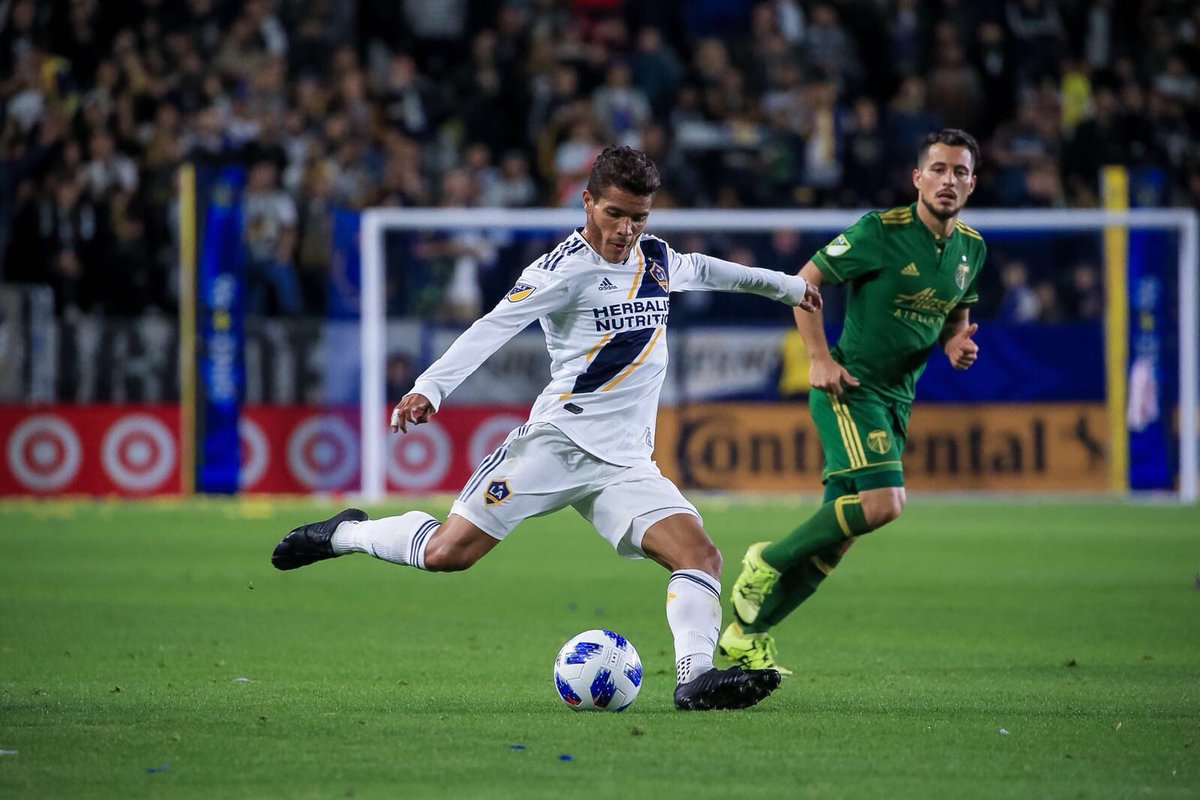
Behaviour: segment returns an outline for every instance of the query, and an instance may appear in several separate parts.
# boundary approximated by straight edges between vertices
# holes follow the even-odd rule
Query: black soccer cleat
[[[688,682],[677,686],[674,695],[675,707],[680,710],[713,710],[746,708],[756,704],[768,696],[781,682],[781,673],[772,669],[744,669],[739,666],[734,666],[725,670],[711,669]]]
[[[340,523],[344,521],[366,521],[369,515],[358,509],[349,508],[342,511],[329,519],[300,526],[293,530],[283,538],[275,548],[271,558],[273,566],[280,570],[291,570],[337,556],[332,547],[331,538]]]

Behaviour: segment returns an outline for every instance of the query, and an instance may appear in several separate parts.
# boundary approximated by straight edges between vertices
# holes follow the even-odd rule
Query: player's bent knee
[[[871,530],[875,530],[897,519],[903,511],[905,500],[905,494],[901,488],[884,492],[872,493],[869,497],[865,496],[862,499],[863,514]]]

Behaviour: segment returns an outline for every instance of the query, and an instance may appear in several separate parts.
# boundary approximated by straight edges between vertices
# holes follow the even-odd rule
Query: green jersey
[[[916,381],[924,370],[931,348],[936,344],[949,311],[978,302],[976,285],[987,250],[980,234],[959,220],[948,237],[937,237],[920,221],[915,204],[881,212],[871,211],[814,255],[812,259],[828,282],[849,284],[844,328],[831,355],[867,388],[887,398],[912,403]]]

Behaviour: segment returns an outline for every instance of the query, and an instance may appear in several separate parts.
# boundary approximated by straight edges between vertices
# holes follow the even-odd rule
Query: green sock
[[[832,483],[827,486],[824,504],[815,514],[785,537],[767,546],[762,553],[763,560],[783,573],[774,588],[764,599],[755,623],[743,625],[743,630],[750,633],[765,632],[782,620],[796,608],[814,594],[819,586],[838,563],[855,538],[868,530],[857,494],[846,493],[843,487]]]
[[[781,576],[775,588],[764,601],[755,624],[744,628],[749,632],[764,632],[780,622],[816,592],[820,585],[840,562],[847,549],[852,545],[855,539],[851,538],[840,544],[831,546],[825,550],[812,556],[796,568]]]
[[[830,546],[840,545],[849,538],[866,533],[869,529],[857,494],[847,494],[825,504],[811,517],[786,536],[763,549],[762,558],[771,566],[785,574],[809,561],[810,557],[827,550]]]

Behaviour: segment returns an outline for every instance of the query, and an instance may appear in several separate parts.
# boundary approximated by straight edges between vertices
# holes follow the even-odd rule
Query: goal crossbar
[[[386,230],[509,230],[564,231],[577,227],[582,222],[579,209],[484,209],[374,208],[363,211],[360,230],[361,268],[361,411],[362,494],[368,502],[382,499],[385,488],[386,420],[379,414],[385,403],[385,269],[382,240]],[[1173,230],[1178,232],[1179,398],[1179,500],[1195,503],[1198,496],[1197,404],[1200,400],[1200,356],[1198,302],[1200,291],[1200,215],[1192,209],[1135,209],[1124,211],[1081,209],[1026,210],[981,209],[972,211],[963,219],[979,230],[1002,229],[1008,232],[1064,230],[1099,232],[1107,230]],[[835,231],[847,228],[867,211],[863,210],[666,210],[653,212],[650,229],[658,232],[684,231],[767,232],[778,229],[801,231]]]

